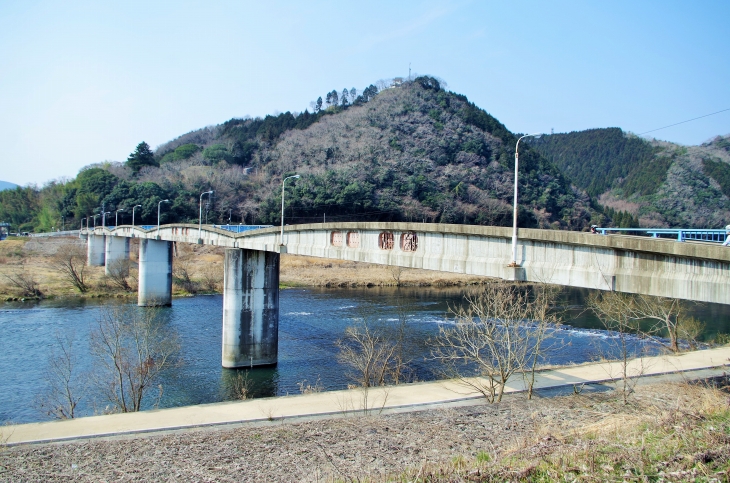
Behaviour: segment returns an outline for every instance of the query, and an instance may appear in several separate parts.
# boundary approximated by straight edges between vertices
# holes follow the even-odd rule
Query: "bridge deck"
[[[704,243],[678,242],[674,240],[633,236],[610,236],[564,231],[519,229],[518,268],[507,267],[511,260],[511,229],[502,227],[409,223],[376,223],[329,223],[285,226],[283,245],[276,227],[237,233],[209,226],[199,229],[198,225],[176,224],[146,230],[140,227],[120,226],[112,230],[99,228],[89,231],[97,234],[155,239],[294,254],[493,277],[511,280],[552,283],[571,286],[673,297],[707,302],[730,303],[730,248]]]

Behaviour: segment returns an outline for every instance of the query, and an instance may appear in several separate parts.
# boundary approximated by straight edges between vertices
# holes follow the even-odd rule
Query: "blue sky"
[[[106,160],[123,161],[142,139],[154,147],[186,132],[237,117],[305,110],[311,101],[334,89],[363,88],[379,79],[408,75],[409,62],[414,73],[435,75],[447,81],[450,90],[463,94],[516,132],[560,132],[614,126],[638,133],[730,108],[730,1],[622,1],[508,1],[405,2],[251,1],[126,1],[122,2],[1,0],[0,13],[0,179],[25,185],[76,175],[82,166]],[[730,110],[720,114],[652,133],[657,138],[685,144],[699,144],[718,134],[730,134]]]

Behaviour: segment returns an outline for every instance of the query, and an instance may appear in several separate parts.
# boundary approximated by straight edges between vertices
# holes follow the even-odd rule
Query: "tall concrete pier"
[[[106,236],[105,261],[105,274],[110,275],[112,271],[126,275],[128,274],[129,263],[125,263],[129,260],[129,238],[114,236]]]
[[[172,301],[172,265],[173,249],[172,242],[148,239],[141,239],[139,248],[138,306],[170,306]]]
[[[234,248],[226,250],[224,264],[223,317],[222,366],[228,368],[247,367],[276,364],[278,355],[279,287],[279,253]]]
[[[105,236],[101,235],[89,234],[87,238],[87,266],[101,266],[105,265]]]

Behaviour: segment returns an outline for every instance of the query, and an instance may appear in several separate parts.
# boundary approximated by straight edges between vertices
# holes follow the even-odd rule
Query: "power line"
[[[638,134],[640,136],[653,132],[671,127],[703,118],[707,117],[724,112],[729,111],[730,111],[730,108],[726,109],[724,109],[713,113],[687,120],[673,124],[659,128],[648,131]]]

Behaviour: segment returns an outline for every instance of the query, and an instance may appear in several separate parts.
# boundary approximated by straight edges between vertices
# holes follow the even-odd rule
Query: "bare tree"
[[[457,378],[460,382],[481,393],[490,402],[501,401],[507,381],[516,373],[527,373],[525,380],[531,397],[534,384],[534,373],[546,350],[545,341],[558,320],[549,311],[551,300],[551,291],[540,292],[534,300],[530,301],[528,293],[511,285],[496,283],[487,285],[480,291],[474,291],[466,295],[466,306],[450,309],[455,316],[455,324],[452,328],[441,327],[438,336],[430,341],[432,357],[444,364],[446,374]]]
[[[98,363],[99,372],[95,374],[96,381],[107,398],[119,412],[139,411],[142,407],[145,395],[156,385],[161,389],[159,382],[161,375],[176,364],[175,359],[180,347],[176,333],[160,320],[159,309],[122,306],[103,307],[91,335],[91,344],[92,352]]]
[[[4,275],[7,280],[18,290],[23,297],[42,297],[43,295],[39,287],[38,282],[34,279],[33,274],[25,270]]]
[[[382,386],[393,380],[398,380],[399,367],[397,363],[397,343],[387,337],[380,331],[371,328],[364,322],[361,327],[347,327],[343,338],[336,342],[339,351],[337,358],[340,363],[351,367],[352,371],[349,376],[357,386],[364,387]]]
[[[650,322],[651,326],[643,332],[646,335],[654,338],[654,340],[675,353],[681,351],[678,344],[679,334],[679,328],[682,317],[683,308],[680,300],[671,298],[650,296],[646,295],[638,295],[630,297],[626,306],[629,315],[638,320],[642,320]],[[669,345],[657,338],[655,336],[664,333],[669,337]]]
[[[129,283],[130,269],[132,262],[127,258],[121,258],[123,259],[118,259],[108,265],[108,276],[114,284],[123,290],[130,291],[131,287]]]
[[[397,287],[401,287],[401,280],[403,275],[406,270],[404,267],[393,265],[388,266],[388,270],[391,276]]]
[[[61,274],[65,280],[69,282],[82,293],[87,292],[89,287],[86,282],[86,252],[83,247],[76,245],[66,246],[63,250],[56,251],[51,260],[51,268]]]
[[[85,392],[85,385],[77,372],[77,359],[73,346],[73,334],[62,335],[56,332],[55,338],[57,343],[52,350],[48,362],[48,366],[44,376],[46,384],[46,391],[40,398],[38,402],[40,409],[47,415],[60,419],[70,419],[75,417],[75,411]]]
[[[624,404],[628,404],[628,399],[643,371],[643,365],[640,361],[637,367],[632,367],[631,361],[641,356],[643,348],[631,343],[632,336],[639,332],[639,320],[633,316],[634,296],[615,292],[596,293],[590,295],[587,305],[597,316],[613,338],[606,340],[609,344],[609,353],[605,355],[611,359],[618,358],[620,365],[620,386]]]

